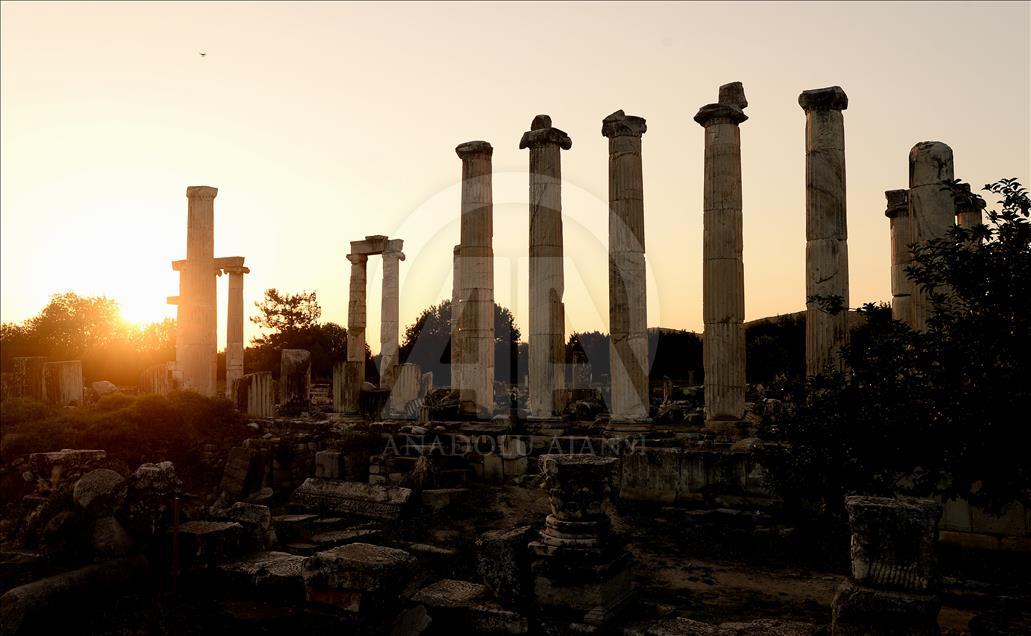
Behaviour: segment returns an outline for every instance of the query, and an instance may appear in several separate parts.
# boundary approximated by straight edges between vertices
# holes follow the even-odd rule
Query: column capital
[[[887,200],[887,207],[884,214],[889,218],[894,218],[908,214],[908,189],[897,189],[893,190],[885,191],[885,195]]]
[[[623,110],[618,110],[603,119],[601,134],[605,137],[610,138],[624,136],[641,137],[647,131],[646,121],[644,118],[625,114]]]
[[[480,140],[476,140],[463,143],[459,145],[455,148],[456,154],[464,161],[479,155],[485,155],[488,157],[492,156],[493,148],[489,142]]]
[[[249,267],[241,266],[228,266],[222,268],[222,272],[226,274],[235,274],[242,275],[250,273]]]
[[[739,124],[747,120],[748,116],[738,107],[727,104],[717,103],[706,105],[700,108],[698,112],[693,119],[703,127],[719,123],[726,123]]]
[[[368,255],[362,254],[352,254],[354,253],[346,255],[347,260],[351,262],[352,266],[362,265],[366,264],[368,259]]]
[[[848,98],[846,94],[840,86],[833,86],[824,88],[805,90],[799,95],[798,102],[802,109],[807,112],[817,110],[845,110],[848,106]]]
[[[953,193],[953,197],[955,202],[957,215],[969,212],[976,212],[985,209],[986,203],[982,198],[972,193],[970,184],[966,183],[958,183]]]
[[[406,258],[405,254],[399,250],[394,251],[384,251],[381,256],[385,260],[389,259],[393,259],[401,261],[404,261]]]
[[[572,145],[571,138],[562,130],[552,127],[552,121],[550,116],[541,114],[535,117],[532,122],[530,131],[524,132],[519,144],[519,149],[536,148],[549,144],[554,144],[565,150],[570,149]]]
[[[218,192],[218,188],[207,186],[189,186],[186,193],[188,198],[211,199],[215,198]]]

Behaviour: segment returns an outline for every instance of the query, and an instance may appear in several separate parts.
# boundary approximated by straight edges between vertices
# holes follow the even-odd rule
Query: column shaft
[[[611,395],[610,414],[614,421],[643,420],[649,416],[648,354],[643,185],[641,138],[647,129],[645,119],[626,115],[620,110],[603,119],[602,134],[609,139],[609,310]]]
[[[703,348],[705,421],[740,420],[744,414],[745,388],[745,369],[743,243],[742,191],[739,124],[747,119],[742,109],[747,105],[740,84],[730,84],[720,88],[720,103],[707,105],[694,118],[705,130],[703,216]]]
[[[911,253],[909,246],[913,239],[908,206],[908,191],[904,189],[885,191],[887,202],[885,214],[890,220],[891,265],[890,276],[892,299],[892,319],[906,322],[910,321],[912,285],[907,276],[905,269],[911,262]]]
[[[359,399],[361,387],[365,380],[366,312],[366,276],[367,256],[358,254],[349,254],[347,258],[351,263],[349,293],[347,335],[347,359],[343,390],[344,396],[343,405],[344,413],[356,415],[359,411]]]
[[[188,205],[187,256],[181,267],[177,333],[177,366],[182,375],[183,388],[208,396],[215,396],[217,377],[217,341],[216,274],[214,262],[213,202],[218,189],[204,186],[192,186],[187,189]]]
[[[840,348],[847,341],[849,292],[846,208],[846,190],[843,109],[847,108],[848,98],[840,87],[804,91],[799,97],[799,103],[806,113],[805,151],[806,161],[806,374],[814,375],[831,368],[840,368]],[[843,310],[832,314],[813,298],[818,297],[837,297],[842,300]]]
[[[565,386],[565,369],[563,235],[561,207],[561,150],[571,148],[571,140],[564,132],[551,126],[551,118],[541,114],[533,119],[530,131],[523,134],[519,149],[530,148],[529,165],[529,349],[528,353],[529,397],[529,413],[530,417],[547,418],[557,415],[565,407],[557,401],[557,392]]]
[[[226,396],[233,400],[233,385],[244,375],[244,310],[243,287],[244,267],[237,270],[230,270],[228,276],[228,296],[226,358]]]
[[[399,262],[405,258],[399,247],[395,250],[385,251],[382,256],[383,260],[383,273],[381,307],[381,372],[381,387],[388,388],[392,386],[396,368],[398,364],[399,336]]]
[[[462,160],[461,229],[461,287],[459,335],[461,364],[461,399],[465,410],[480,417],[492,417],[494,409],[493,385],[494,379],[494,328],[493,257],[492,148],[488,142],[474,141],[459,145],[455,151]]]
[[[460,245],[455,245],[453,255],[453,282],[450,325],[451,340],[450,347],[450,354],[451,390],[458,390],[461,385],[461,362],[459,340],[460,308],[462,294],[461,289],[461,268]]]
[[[912,148],[909,158],[910,177],[909,200],[909,211],[911,242],[922,243],[930,239],[944,237],[955,221],[956,207],[952,192],[944,187],[945,181],[954,179],[953,156],[951,148],[942,142],[920,142]],[[931,312],[930,300],[926,292],[914,288],[908,320],[913,329],[923,332]]]

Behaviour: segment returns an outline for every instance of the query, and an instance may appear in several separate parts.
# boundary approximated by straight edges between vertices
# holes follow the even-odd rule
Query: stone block
[[[346,477],[345,454],[338,451],[328,450],[317,452],[315,456],[315,477],[327,479],[343,479]]]
[[[234,447],[230,451],[223,473],[220,490],[229,501],[235,501],[244,497],[260,488],[263,475],[261,456],[257,450],[245,447]]]
[[[75,484],[73,491],[73,499],[80,508],[92,514],[99,516],[111,515],[125,500],[128,489],[128,482],[118,473],[109,469],[97,469],[84,474]]]
[[[936,502],[929,500],[853,496],[845,499],[852,534],[851,543],[852,578],[859,584],[910,590],[928,590],[938,583],[935,551],[942,506]]]
[[[312,514],[285,514],[272,517],[273,527],[277,538],[280,543],[285,544],[291,543],[297,541],[308,534],[312,530],[313,524],[319,516]]]
[[[967,501],[960,499],[951,499],[943,502],[943,515],[940,526],[942,530],[968,532],[971,530],[971,507]]]
[[[106,458],[106,450],[90,450],[64,449],[59,451],[30,454],[29,459],[30,470],[39,479],[49,482],[50,487],[55,488],[64,480],[76,479],[87,472]]]
[[[1027,534],[1026,509],[1018,503],[1013,503],[1000,515],[994,515],[976,506],[971,507],[971,530],[978,533],[993,534],[1008,536],[1023,536]]]
[[[434,624],[449,633],[504,634],[525,634],[528,630],[528,623],[525,617],[515,612],[503,608],[487,598],[489,592],[486,586],[472,582],[450,579],[444,579],[420,590],[412,597],[412,601],[421,604],[427,608]]]
[[[313,510],[338,514],[351,514],[371,518],[391,520],[399,519],[408,511],[414,495],[413,491],[407,488],[313,478],[309,478],[292,494],[292,501]]]
[[[454,504],[468,494],[468,490],[464,488],[442,488],[440,489],[427,489],[422,491],[420,495],[423,507],[434,512],[444,509]]]
[[[300,601],[304,599],[304,584],[301,570],[305,557],[284,552],[269,551],[251,554],[240,559],[221,564],[217,568],[222,577],[230,586],[254,593],[263,598],[291,601]]]
[[[304,561],[302,568],[307,600],[314,603],[332,606],[350,613],[363,613],[386,609],[396,604],[399,599],[399,591],[407,581],[415,561],[406,551],[363,543],[353,543],[315,554]]]
[[[504,464],[501,455],[496,453],[488,453],[483,456],[483,480],[488,483],[499,484],[504,482]]]
[[[840,586],[832,603],[832,636],[867,636],[873,634],[891,636],[931,636],[939,633],[937,619],[940,608],[940,599],[934,594],[876,588],[862,585],[847,578]]]
[[[650,449],[637,449],[624,453],[621,459],[622,470],[619,495],[622,500],[638,500],[669,504],[676,502],[681,476],[680,450],[672,448],[654,448]]]
[[[514,529],[491,531],[483,534],[475,543],[477,572],[498,599],[508,602],[518,602],[525,597],[529,574],[529,557],[527,545],[534,533],[532,526],[522,526]]]
[[[212,510],[212,516],[219,520],[235,522],[240,524],[242,528],[241,538],[243,547],[248,550],[266,550],[276,544],[277,540],[270,510],[268,506],[243,502],[236,502],[231,507]]]
[[[241,538],[244,530],[240,524],[233,522],[199,521],[191,521],[180,525],[178,529],[179,555],[184,569],[213,567],[219,563],[238,556],[241,550]]]

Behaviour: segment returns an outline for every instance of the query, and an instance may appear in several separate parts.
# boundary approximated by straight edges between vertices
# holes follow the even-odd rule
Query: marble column
[[[984,200],[975,196],[971,192],[970,184],[963,183],[958,186],[961,192],[955,196],[956,210],[956,221],[959,226],[966,229],[970,229],[983,223],[982,212],[986,205]]]
[[[493,416],[494,406],[493,388],[494,374],[494,325],[493,258],[492,147],[487,141],[470,141],[456,147],[456,152],[462,161],[462,166],[460,266],[461,284],[459,340],[461,363],[461,399],[463,412],[486,418]]]
[[[359,399],[361,387],[365,380],[366,312],[366,282],[367,254],[348,254],[347,258],[351,265],[349,292],[347,334],[347,357],[343,385],[343,410],[345,414],[353,415],[359,413]]]
[[[956,208],[952,193],[945,185],[946,181],[954,179],[953,154],[949,146],[940,142],[920,142],[911,149],[909,157],[909,214],[911,226],[912,242],[922,243],[930,239],[944,237],[955,222]],[[931,312],[930,300],[926,292],[914,288],[912,296],[912,307],[909,318],[910,327],[918,331],[924,331]]]
[[[565,366],[563,240],[561,189],[561,151],[571,148],[571,140],[565,132],[551,126],[551,117],[539,114],[532,121],[530,131],[524,133],[519,144],[520,149],[529,148],[529,346],[528,357],[529,385],[529,417],[549,418],[558,414],[564,406],[556,401],[557,390],[564,388]]]
[[[907,275],[905,269],[911,262],[911,253],[908,245],[913,242],[908,203],[908,190],[903,189],[885,191],[887,203],[885,214],[889,219],[890,227],[891,267],[890,276],[892,299],[892,319],[910,323],[912,284]]]
[[[461,297],[461,276],[460,269],[461,265],[460,250],[461,245],[455,245],[453,253],[453,281],[450,329],[451,334],[450,353],[451,390],[459,390],[461,383],[461,362],[459,340],[460,309]]]
[[[243,280],[244,274],[249,273],[249,268],[242,267],[228,267],[224,269],[228,276],[228,296],[226,358],[226,397],[232,399],[234,383],[244,376],[244,313]]]
[[[637,421],[647,419],[649,414],[648,355],[643,184],[641,149],[642,137],[647,129],[645,118],[627,115],[620,109],[602,120],[602,135],[609,139],[609,308],[611,397],[610,412],[612,421]]]
[[[398,239],[388,241],[386,250],[382,253],[383,269],[381,304],[381,346],[380,385],[382,389],[392,387],[398,360],[399,338],[399,262],[405,260],[403,250],[403,240]]]
[[[747,104],[741,84],[737,82],[720,86],[718,103],[703,106],[693,119],[705,128],[703,218],[703,346],[705,423],[740,420],[744,415],[746,379],[745,368],[743,249],[742,187],[739,124],[748,119],[743,110]]]
[[[216,392],[217,342],[216,274],[214,262],[213,201],[217,194],[217,188],[205,186],[192,186],[187,188],[188,206],[187,251],[186,259],[180,265],[180,287],[176,341],[176,365],[182,375],[183,389],[194,391],[206,396],[214,396]]]
[[[840,348],[847,341],[849,294],[846,208],[846,182],[843,111],[848,105],[847,95],[839,86],[803,91],[798,100],[806,115],[805,147],[806,159],[806,373],[813,376],[830,368],[840,368]],[[843,310],[833,315],[811,299],[816,296],[841,298]]]

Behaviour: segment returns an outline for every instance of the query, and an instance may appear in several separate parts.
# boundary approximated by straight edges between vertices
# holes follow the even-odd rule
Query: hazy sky
[[[485,139],[494,145],[496,301],[513,309],[525,335],[527,324],[527,152],[517,147],[534,114],[547,113],[574,141],[563,155],[567,330],[607,329],[607,140],[600,135],[601,118],[618,109],[647,118],[643,149],[650,325],[701,330],[703,132],[692,118],[700,106],[715,101],[719,84],[742,80],[750,106],[742,128],[746,319],[804,308],[804,115],[796,99],[802,89],[841,84],[851,101],[845,114],[851,304],[889,299],[889,242],[883,190],[906,187],[908,150],[919,140],[944,140],[955,151],[957,175],[976,186],[1010,175],[1029,181],[1029,3],[748,4],[617,4],[43,3],[6,3],[2,5],[1,318],[14,322],[38,313],[52,293],[68,290],[118,299],[129,319],[148,321],[175,314],[164,298],[178,292],[170,261],[185,257],[186,186],[215,185],[216,256],[244,255],[252,272],[244,281],[247,308],[268,288],[317,291],[325,320],[346,324],[349,242],[375,233],[405,240],[408,259],[401,264],[401,329],[429,304],[450,296],[452,247],[458,240],[460,162],[453,148],[466,140]],[[369,343],[379,350],[380,263],[369,260]],[[224,341],[225,279],[219,280],[220,344]]]

